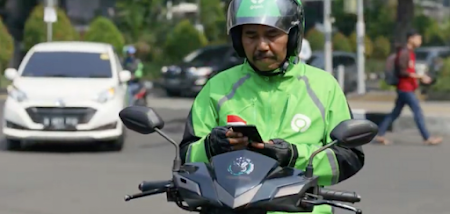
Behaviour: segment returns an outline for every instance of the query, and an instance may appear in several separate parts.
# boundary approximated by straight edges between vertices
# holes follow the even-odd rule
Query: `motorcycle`
[[[331,133],[332,142],[315,151],[310,157],[305,171],[288,167],[280,167],[276,160],[261,154],[247,150],[239,150],[217,155],[211,158],[209,163],[198,162],[182,164],[177,143],[162,131],[164,124],[163,119],[151,108],[139,106],[131,106],[122,110],[119,115],[124,125],[129,129],[142,134],[150,134],[156,132],[176,147],[175,156],[172,167],[172,179],[165,181],[143,181],[138,187],[141,193],[125,196],[125,201],[165,193],[169,202],[173,202],[182,209],[203,214],[264,214],[270,211],[293,212],[312,212],[314,207],[318,205],[328,205],[361,214],[362,210],[356,208],[340,202],[356,203],[361,201],[361,197],[354,192],[348,192],[325,189],[318,185],[318,177],[313,175],[313,159],[319,153],[336,145],[348,148],[356,147],[370,142],[375,136],[378,130],[378,126],[367,120],[349,120],[341,122]]]
[[[133,105],[138,106],[148,106],[147,99],[150,89],[151,91],[153,87],[153,83],[149,82],[141,82],[140,85],[140,87],[137,93],[134,94]]]

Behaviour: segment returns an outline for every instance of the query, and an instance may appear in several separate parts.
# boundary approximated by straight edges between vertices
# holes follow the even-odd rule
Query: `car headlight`
[[[161,69],[161,73],[166,73],[168,71],[168,67],[167,66],[163,66]]]
[[[101,103],[104,103],[114,98],[114,97],[116,93],[116,89],[113,87],[110,88],[102,92],[97,96],[96,100]]]
[[[14,99],[18,102],[21,102],[27,99],[27,97],[25,93],[14,86],[11,85],[7,88],[8,92],[8,96],[9,96]]]
[[[210,67],[202,67],[196,68],[192,67],[190,70],[190,73],[194,74],[192,75],[201,76],[206,76],[212,73],[213,69]]]

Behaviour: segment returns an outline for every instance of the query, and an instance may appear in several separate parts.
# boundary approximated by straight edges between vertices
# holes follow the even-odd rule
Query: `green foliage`
[[[33,10],[27,20],[24,27],[24,41],[25,50],[29,50],[33,46],[38,43],[45,42],[47,39],[47,24],[43,21],[44,11],[44,7],[41,5],[37,5]],[[52,27],[53,31],[52,41],[72,41],[78,39],[78,34],[71,24],[67,16],[62,9],[56,7],[57,11],[57,22],[53,23]]]
[[[14,41],[12,37],[8,31],[1,18],[0,16],[0,64],[0,68],[3,74],[3,70],[7,68],[9,61],[12,59],[14,50]]]
[[[325,38],[323,34],[321,32],[314,28],[311,28],[306,34],[306,38],[310,44],[312,50],[323,50],[324,48]]]
[[[335,17],[335,21],[333,24],[340,32],[347,36],[355,29],[356,22],[358,17],[354,14],[349,14],[344,11],[344,0],[335,0],[333,1],[332,2],[332,12],[334,19]]]
[[[339,51],[343,51],[350,52],[352,51],[351,46],[347,37],[343,34],[339,32],[333,36],[333,50]]]
[[[449,37],[449,35],[445,35],[444,33],[445,33],[444,29],[440,27],[438,23],[435,21],[428,25],[427,27],[424,34],[423,33],[424,45],[431,46],[438,46],[445,45],[445,44]]]
[[[165,45],[165,53],[169,60],[178,61],[180,60],[189,53],[199,48],[204,46],[208,43],[207,39],[204,34],[200,33],[190,22],[189,20],[185,20],[178,23],[170,34],[167,35],[167,39]]]
[[[116,17],[114,21],[121,30],[125,38],[127,43],[133,43],[144,38],[141,38],[147,34],[152,34],[156,27],[164,25],[159,22],[159,20],[166,12],[162,0],[141,0],[137,1],[123,0],[117,0],[116,3],[117,13]]]
[[[373,52],[373,44],[370,38],[366,35],[364,39],[365,49],[365,56],[367,57],[371,57]],[[357,50],[357,43],[356,32],[354,31],[349,37],[350,42],[352,49],[352,51],[356,52]]]
[[[209,41],[211,41],[215,43],[219,43],[226,42],[227,38],[226,27],[226,17],[223,9],[221,5],[221,0],[201,0],[200,3],[201,18],[201,22],[204,27],[204,31],[205,35]]]
[[[396,25],[396,7],[388,4],[386,4],[381,1],[372,1],[373,7],[369,9],[364,9],[364,13],[366,25],[366,32],[369,37],[374,38],[379,36],[383,36],[390,40],[392,39],[394,34],[393,31]]]
[[[89,30],[86,33],[84,37],[85,41],[98,42],[108,43],[112,45],[120,54],[122,49],[124,45],[124,39],[121,33],[114,24],[113,22],[108,19],[104,17],[98,17],[92,21],[89,26]]]
[[[389,41],[386,37],[382,36],[378,36],[375,40],[374,45],[373,56],[378,59],[386,59],[389,55],[391,51],[391,45]]]
[[[432,91],[441,92],[445,92],[449,93],[450,91],[450,57],[446,59],[445,58],[444,63],[440,71],[439,75],[436,80],[436,84],[435,84],[431,87]]]

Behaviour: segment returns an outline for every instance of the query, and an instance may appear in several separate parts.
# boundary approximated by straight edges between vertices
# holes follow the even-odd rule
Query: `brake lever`
[[[362,210],[348,205],[346,204],[336,202],[325,200],[313,200],[315,201],[309,200],[302,200],[301,203],[303,205],[307,205],[305,206],[311,205],[315,206],[320,205],[328,205],[339,208],[354,212],[356,214],[362,214]]]
[[[139,198],[156,194],[158,194],[166,192],[166,188],[162,189],[156,189],[139,193],[131,195],[126,195],[124,198],[125,201],[128,201]]]

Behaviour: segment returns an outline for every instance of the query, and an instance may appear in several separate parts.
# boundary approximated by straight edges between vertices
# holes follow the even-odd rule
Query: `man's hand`
[[[235,150],[245,149],[249,143],[248,138],[243,136],[241,133],[233,132],[233,130],[226,127],[220,126],[222,127],[217,127],[212,130],[205,140],[205,143],[209,144],[210,151],[212,156],[218,155],[227,152]]]
[[[290,165],[292,161],[296,160],[292,160],[294,152],[296,152],[296,146],[285,141],[281,139],[273,139],[266,143],[252,143],[251,145],[254,149],[252,150],[277,160],[279,162],[280,166],[285,167]]]
[[[421,78],[421,82],[425,84],[430,84],[432,82],[432,78],[427,75],[425,75]]]

